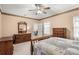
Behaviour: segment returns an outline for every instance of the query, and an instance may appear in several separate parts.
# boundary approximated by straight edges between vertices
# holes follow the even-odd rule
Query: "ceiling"
[[[50,7],[50,8],[51,9],[47,10],[47,14],[42,14],[44,13],[36,15],[35,13],[37,12],[33,11],[29,11],[27,10],[31,10],[36,8],[34,4],[0,4],[0,8],[2,12],[9,13],[10,14],[22,16],[31,18],[35,19],[39,20],[37,19],[42,19],[47,17],[52,16],[56,14],[64,12],[75,8],[79,7],[79,4],[45,4]]]

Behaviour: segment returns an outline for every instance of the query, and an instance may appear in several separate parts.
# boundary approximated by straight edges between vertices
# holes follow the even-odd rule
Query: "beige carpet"
[[[30,55],[30,44],[31,46],[30,42],[25,42],[23,43],[15,44],[13,45],[14,47],[13,55]]]

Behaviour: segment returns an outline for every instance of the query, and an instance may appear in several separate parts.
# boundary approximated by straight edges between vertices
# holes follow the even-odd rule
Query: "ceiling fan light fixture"
[[[41,14],[42,12],[43,11],[39,10],[38,9],[37,14]]]
[[[36,13],[36,15],[41,14],[47,14],[47,11],[51,8],[46,5],[42,4],[35,4],[36,10],[28,10],[31,11],[36,11],[35,15]]]

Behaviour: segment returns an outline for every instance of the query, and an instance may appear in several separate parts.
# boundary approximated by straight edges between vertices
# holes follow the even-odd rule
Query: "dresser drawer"
[[[9,40],[13,38],[5,37],[7,38],[4,38],[0,39],[4,41],[0,41],[0,55],[12,55],[13,53],[13,40]]]
[[[31,40],[31,33],[27,34],[18,34],[14,35],[14,42],[15,44],[18,43],[26,42]]]

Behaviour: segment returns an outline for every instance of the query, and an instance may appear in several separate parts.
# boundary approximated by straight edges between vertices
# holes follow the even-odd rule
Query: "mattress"
[[[38,42],[34,44],[34,54],[37,55],[43,55],[41,54],[45,55],[43,54],[48,55],[79,55],[79,42],[74,40],[72,40],[61,38],[56,37],[52,37],[47,39],[46,39]]]

